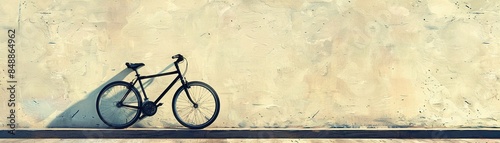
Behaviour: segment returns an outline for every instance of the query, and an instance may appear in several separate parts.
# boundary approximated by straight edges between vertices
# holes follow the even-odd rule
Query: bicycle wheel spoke
[[[196,97],[196,101],[194,102],[199,103],[201,103],[199,102],[203,99],[202,92],[202,88],[197,88],[197,91],[195,95],[194,96]]]
[[[196,125],[197,123],[197,112],[194,108],[192,112],[191,124]]]
[[[117,110],[113,108],[107,108],[104,110],[101,111],[103,112],[107,112],[105,113],[112,112],[113,110]]]
[[[198,89],[196,93],[197,101],[195,102],[199,103],[200,102],[202,98],[201,94],[202,92],[202,88],[196,88]]]
[[[201,111],[199,112],[205,113],[202,111],[204,111],[208,114],[207,115],[213,114],[209,112],[211,112],[211,110],[205,107],[203,107],[199,109]],[[204,109],[205,110],[203,110],[203,109]]]
[[[205,107],[214,107],[216,105],[215,101],[208,101],[200,104],[203,105]]]
[[[183,106],[179,106],[178,110],[184,110],[189,109],[193,107],[193,105],[189,104],[190,105]]]
[[[196,124],[200,124],[204,123],[204,118],[203,120],[204,116],[200,111],[201,110],[196,110],[197,112],[197,118],[195,119],[198,119],[198,123],[197,121]]]
[[[187,106],[189,105],[193,105],[192,104],[189,100],[189,99],[186,98],[185,99],[178,101],[180,102],[176,104],[180,105]]]
[[[205,113],[201,110],[199,110],[201,109],[197,110],[199,114],[199,118],[202,123],[204,120],[209,120],[210,119],[208,115],[211,113]]]
[[[197,103],[203,104],[205,101],[208,101],[213,98],[207,97],[205,98],[203,98],[205,99]]]
[[[186,105],[188,106],[177,106],[177,110],[181,111],[186,110],[192,108],[192,106],[190,105]]]
[[[208,114],[209,114],[211,113],[206,114],[208,113],[204,113],[201,109],[196,110],[198,111],[200,115],[200,119],[201,117],[203,122],[203,119],[207,119],[207,120],[210,118],[207,118]]]
[[[117,112],[112,112],[111,115],[111,117],[114,117],[116,113]]]
[[[107,111],[112,109],[109,109],[113,106],[103,106],[105,110],[100,110],[103,111]]]
[[[203,122],[202,118],[201,120],[202,115],[199,110],[197,110],[195,111],[196,115],[196,118],[194,118],[198,120],[194,123],[198,124]]]
[[[211,94],[207,89],[203,88],[200,87],[200,93],[199,94],[200,98],[199,102],[203,102],[204,100],[203,99],[211,98],[210,97]]]
[[[190,111],[186,112],[187,113],[183,116],[181,116],[185,119],[189,119],[187,120],[191,119],[189,118],[193,110],[191,109]],[[189,121],[188,120],[188,122],[189,122]]]
[[[126,119],[126,123],[128,121],[130,117],[134,117],[132,115],[136,114],[133,112],[128,112],[128,115],[127,113],[123,114],[124,118],[122,119]]]

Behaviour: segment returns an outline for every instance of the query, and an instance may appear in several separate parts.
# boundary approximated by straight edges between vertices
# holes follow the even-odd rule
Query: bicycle
[[[182,85],[178,88],[173,97],[172,104],[173,113],[177,121],[184,126],[191,129],[201,129],[206,127],[213,123],[217,117],[220,109],[220,104],[218,96],[215,90],[207,84],[200,81],[194,81],[188,82],[180,71],[179,66],[180,62],[186,61],[186,73],[188,64],[184,56],[178,54],[171,57],[176,60],[174,63],[176,71],[174,71],[144,76],[140,75],[137,69],[146,65],[143,63],[126,63],[125,65],[136,73],[136,78],[130,82],[120,81],[115,81],[108,84],[101,90],[97,98],[96,107],[99,118],[108,126],[119,129],[126,128],[134,124],[137,120],[142,119],[148,116],[153,116],[157,112],[157,108],[164,104],[159,102],[172,87],[176,83],[180,80]],[[169,75],[178,75],[154,101],[149,101],[143,84],[142,79],[154,78]],[[138,81],[145,101],[142,101],[140,94],[135,85]],[[187,114],[182,112],[187,110]]]

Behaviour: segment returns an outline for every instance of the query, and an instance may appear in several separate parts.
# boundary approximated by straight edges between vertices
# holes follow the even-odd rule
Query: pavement
[[[10,134],[8,129],[0,129],[0,138],[7,139],[171,139],[204,140],[208,139],[239,140],[255,140],[270,139],[274,140],[307,139],[317,140],[318,139],[374,139],[383,140],[406,139],[471,139],[500,139],[500,129],[494,128],[464,128],[450,129],[428,128],[387,128],[383,129],[373,128],[360,129],[358,128],[299,128],[295,129],[287,128],[210,128],[198,130],[179,128],[170,129],[166,128],[138,128],[116,129],[69,128],[54,128],[32,129],[20,128],[15,130],[15,134]]]

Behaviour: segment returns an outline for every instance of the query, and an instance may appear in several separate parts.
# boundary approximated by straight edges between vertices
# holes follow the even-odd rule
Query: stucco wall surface
[[[106,127],[97,116],[95,105],[97,94],[106,83],[117,80],[131,81],[134,74],[124,66],[125,62],[143,62],[147,65],[139,70],[143,75],[172,70],[170,56],[179,53],[185,55],[189,62],[186,79],[203,81],[214,87],[221,99],[221,110],[218,118],[210,127],[217,128],[234,127],[238,128],[265,127],[293,128],[370,127],[499,127],[500,111],[499,87],[500,61],[499,54],[500,14],[500,1],[444,0],[407,0],[397,1],[375,0],[197,0],[162,0],[148,1],[130,0],[108,1],[86,0],[66,0],[8,1],[4,0],[0,6],[0,35],[1,97],[2,104],[0,126],[8,128],[9,107],[7,107],[8,93],[7,46],[9,29],[16,29],[16,122],[20,128],[71,127]],[[158,113],[137,123],[132,127],[180,127],[170,109],[171,97],[178,85],[163,100],[166,106],[160,107]],[[148,95],[154,97],[162,91],[172,78],[168,77],[152,80],[147,88]]]

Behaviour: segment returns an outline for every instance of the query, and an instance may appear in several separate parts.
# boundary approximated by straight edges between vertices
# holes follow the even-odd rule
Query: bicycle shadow
[[[46,127],[49,128],[107,128],[108,126],[101,121],[97,113],[96,108],[96,103],[97,97],[101,89],[109,83],[116,81],[123,81],[130,73],[134,73],[132,69],[126,68],[117,74],[105,82],[104,82],[92,91],[86,95],[83,99],[72,105],[53,119]],[[143,83],[145,89],[154,81],[154,78],[151,78],[144,82]],[[172,63],[158,73],[162,73],[171,68],[174,64]],[[140,125],[140,123],[136,121],[136,125]],[[142,91],[138,88],[139,92]]]

